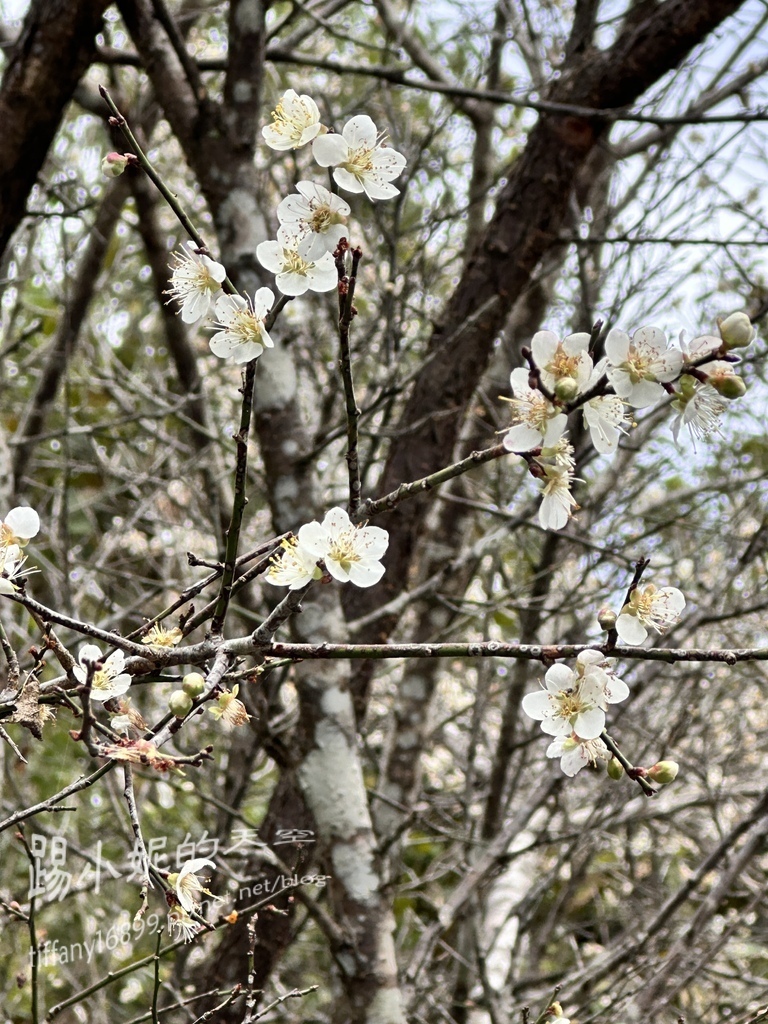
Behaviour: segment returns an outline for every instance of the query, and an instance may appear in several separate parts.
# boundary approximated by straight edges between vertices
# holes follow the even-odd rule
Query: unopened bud
[[[558,1002],[553,1002],[547,1009],[547,1015],[555,1019],[562,1019],[564,1015],[561,1004]]]
[[[183,692],[191,698],[197,698],[204,692],[205,686],[205,679],[202,674],[195,672],[191,672],[184,676],[182,683]]]
[[[659,785],[667,785],[675,780],[679,771],[679,766],[677,762],[669,760],[659,762],[648,769],[646,774],[648,779]]]
[[[171,693],[168,703],[169,709],[175,717],[181,719],[185,717],[192,708],[193,703],[192,699],[187,693],[182,690],[176,690]]]
[[[708,382],[724,399],[733,400],[743,397],[747,391],[747,387],[742,378],[735,374],[728,374],[720,376],[712,376],[708,378]]]
[[[116,152],[110,152],[103,158],[101,166],[102,173],[109,177],[117,177],[123,173],[129,162],[129,157],[124,154],[120,154]]]
[[[624,773],[624,769],[620,762],[617,758],[613,757],[608,763],[607,768],[607,773],[610,778],[616,781],[620,780]]]
[[[751,343],[755,335],[755,331],[747,314],[743,312],[736,312],[723,319],[718,319],[718,326],[722,340],[727,349],[746,347]]]
[[[614,610],[608,607],[600,608],[597,618],[600,626],[604,631],[609,631],[615,628],[617,616]]]
[[[576,398],[579,392],[579,387],[578,382],[571,377],[562,377],[555,383],[554,390],[555,396],[562,401],[569,402]]]

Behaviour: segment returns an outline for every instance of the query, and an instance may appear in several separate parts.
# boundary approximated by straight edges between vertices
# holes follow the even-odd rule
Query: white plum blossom
[[[273,123],[262,128],[262,135],[269,147],[278,151],[286,151],[300,148],[314,139],[321,130],[320,115],[315,101],[308,95],[300,95],[288,88],[272,113]]]
[[[196,858],[183,863],[178,873],[173,873],[168,876],[169,884],[173,886],[181,907],[188,913],[199,912],[200,904],[196,897],[196,893],[204,893],[217,901],[221,899],[205,889],[200,878],[195,873],[205,866],[217,867],[212,860],[204,858]]]
[[[87,683],[89,667],[100,663],[101,667],[93,670],[90,695],[91,700],[103,702],[123,694],[129,689],[132,680],[131,675],[125,672],[125,657],[123,651],[117,650],[104,660],[100,650],[96,645],[86,644],[80,650],[78,658],[79,664],[72,669],[73,673],[81,684]]]
[[[606,340],[605,349],[610,364],[607,370],[608,377],[617,395],[635,408],[643,408],[660,400],[667,394],[659,382],[669,382],[679,375],[683,362],[683,353],[678,349],[669,347],[664,331],[649,325],[636,331],[632,337],[618,329],[611,329]]]
[[[173,268],[170,285],[167,294],[181,305],[181,317],[184,322],[190,324],[195,323],[208,313],[211,303],[220,292],[226,273],[224,266],[207,256],[186,248],[172,254],[176,264]]]
[[[367,115],[357,115],[348,121],[340,134],[329,133],[316,138],[313,143],[313,156],[321,167],[334,167],[333,177],[340,188],[353,193],[364,193],[372,200],[391,198],[399,194],[399,190],[390,182],[401,174],[406,164],[406,157],[384,144],[385,134],[379,133],[373,120]]]
[[[323,186],[309,181],[300,181],[296,187],[299,194],[292,194],[282,200],[277,209],[277,215],[281,225],[277,238],[283,244],[288,236],[297,239],[297,253],[307,261],[317,261],[326,252],[333,253],[342,237],[346,235],[346,219],[351,212],[348,204]]]
[[[278,289],[285,295],[298,296],[309,290],[326,293],[336,287],[338,282],[338,275],[333,257],[330,252],[324,252],[317,260],[309,261],[298,254],[298,240],[282,234],[282,239],[262,242],[257,246],[256,253],[259,262],[268,270],[276,275],[275,282]]]
[[[632,420],[627,418],[625,402],[616,395],[602,395],[594,398],[585,403],[582,411],[585,425],[589,428],[591,441],[596,450],[602,454],[611,454],[616,451],[621,434],[627,434],[626,427],[631,426]]]
[[[18,544],[10,544],[0,548],[0,595],[11,596],[19,590],[22,579],[29,574],[38,570],[33,568],[23,569],[26,561]]]
[[[687,427],[695,449],[696,440],[701,440],[710,434],[719,432],[719,426],[726,404],[712,385],[702,383],[685,374],[681,379],[681,390],[671,407],[677,412],[671,428],[675,442],[679,444],[679,434],[682,426]]]
[[[533,358],[540,372],[542,384],[550,391],[554,391],[559,381],[571,379],[578,386],[574,391],[573,397],[584,392],[593,369],[593,363],[588,351],[591,336],[587,333],[574,333],[561,341],[552,331],[540,331],[534,335],[531,344]]]
[[[184,942],[191,942],[200,929],[197,923],[190,917],[188,913],[181,905],[177,905],[169,912],[168,919],[169,932],[173,933],[174,929],[178,930],[180,938],[183,938]]]
[[[351,582],[360,587],[370,587],[380,580],[385,570],[380,561],[386,551],[389,540],[387,531],[378,527],[356,526],[352,524],[346,511],[338,506],[326,513],[322,523],[314,522],[305,525],[299,532],[300,544],[324,562],[329,575],[342,582]]]
[[[554,445],[561,436],[566,427],[567,416],[556,408],[541,392],[529,386],[529,373],[524,367],[518,367],[509,375],[514,398],[505,400],[510,402],[512,408],[513,424],[503,439],[503,445],[507,450],[515,452],[526,452],[537,447]]]
[[[535,720],[541,721],[541,730],[550,735],[569,735],[574,731],[583,739],[594,739],[600,735],[605,725],[605,712],[609,704],[619,703],[629,695],[629,689],[623,681],[615,676],[608,662],[600,652],[590,650],[579,653],[574,670],[563,664],[551,665],[545,676],[546,688],[526,695],[522,703],[523,711]]]
[[[302,531],[306,531],[308,523],[301,527],[297,538],[290,538],[282,541],[281,545],[283,549],[279,556],[273,556],[273,562],[265,576],[265,580],[273,585],[286,586],[292,590],[300,589],[305,586],[311,581],[322,578],[323,572],[318,566],[319,557],[302,543]]]
[[[274,344],[264,326],[265,319],[274,302],[274,293],[268,288],[260,288],[252,301],[233,295],[220,295],[215,306],[218,330],[210,340],[209,344],[212,352],[220,358],[230,358],[239,363],[247,362],[261,355],[265,348],[273,348]]]
[[[0,525],[0,549],[6,548],[10,546],[23,547],[27,545],[30,539],[36,536],[40,528],[40,522],[38,514],[33,508],[19,506],[10,510]]]
[[[565,527],[573,511],[579,507],[571,492],[575,466],[573,445],[565,438],[560,438],[551,449],[544,448],[533,464],[537,469],[537,475],[542,482],[543,499],[539,511],[539,523],[543,529],[559,530]]]
[[[651,584],[644,588],[636,587],[617,619],[615,627],[620,638],[624,643],[634,646],[641,644],[647,637],[649,627],[661,634],[678,621],[686,603],[685,598],[681,591],[674,587],[657,588]]]
[[[585,740],[574,733],[569,736],[558,736],[550,745],[547,750],[547,756],[551,758],[559,757],[561,761],[561,769],[568,777],[573,777],[584,767],[588,765],[597,766],[599,761],[609,762],[611,755],[605,743],[599,738]]]

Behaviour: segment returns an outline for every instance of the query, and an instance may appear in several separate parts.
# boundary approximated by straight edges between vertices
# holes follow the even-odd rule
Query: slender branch
[[[115,762],[107,762],[89,776],[83,777],[60,792],[33,806],[19,811],[0,822],[0,832],[5,830],[22,821],[44,811],[57,811],[56,805],[67,797],[92,785],[115,767]],[[69,810],[75,808],[61,808]]]
[[[236,457],[234,498],[230,525],[226,537],[225,560],[220,589],[211,624],[212,634],[221,635],[232,591],[237,560],[237,552],[244,511],[247,500],[245,492],[248,454],[248,437],[250,428],[256,367],[256,358],[246,364],[243,381],[240,426],[235,438],[236,446]]]
[[[363,250],[357,247],[350,250],[352,263],[350,276],[346,275],[345,259],[346,251],[346,243],[343,239],[335,253],[336,265],[339,278],[338,291],[339,307],[340,368],[344,387],[348,443],[346,457],[348,467],[349,493],[348,510],[351,518],[358,512],[361,499],[361,484],[358,453],[358,425],[361,413],[355,397],[349,341],[351,322],[357,311],[353,303],[357,272]]]
[[[136,850],[141,864],[141,886],[140,890],[141,904],[136,917],[141,918],[146,910],[148,898],[148,890],[152,885],[150,877],[150,859],[146,849],[140,824],[133,783],[132,769],[130,764],[124,762],[123,766],[124,776],[124,795],[128,809],[136,846]]]
[[[655,795],[655,790],[631,763],[619,748],[607,731],[603,731],[601,738],[614,756],[621,764],[630,779],[636,781],[646,796],[651,797]]]
[[[301,602],[311,584],[299,589],[290,591],[286,596],[273,610],[266,620],[251,635],[250,640],[259,647],[269,644],[273,635],[277,630],[292,614],[300,609]]]
[[[99,91],[113,115],[111,122],[120,129],[137,158],[138,162],[161,194],[199,250],[209,256],[211,251],[174,194],[170,190],[147,157],[124,117],[105,88],[99,84]],[[239,294],[229,278],[225,277],[222,287],[231,294]]]
[[[469,456],[432,474],[418,480],[401,484],[397,489],[378,499],[370,499],[364,502],[355,519],[359,521],[393,509],[407,498],[431,489],[466,472],[471,469],[500,457],[513,454],[500,443],[484,450],[472,452]]]

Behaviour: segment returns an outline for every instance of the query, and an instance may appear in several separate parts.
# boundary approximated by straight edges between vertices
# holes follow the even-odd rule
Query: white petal
[[[648,635],[647,630],[639,620],[637,616],[622,611],[617,620],[615,627],[620,638],[624,643],[632,646],[636,646],[644,642]]]
[[[342,137],[351,149],[365,148],[374,150],[377,140],[377,128],[372,119],[366,114],[355,116],[348,121],[342,131]]]
[[[38,514],[34,509],[27,507],[14,507],[7,515],[5,519],[5,524],[18,538],[27,540],[37,535],[40,528],[40,520]]]
[[[313,142],[313,157],[321,167],[335,166],[343,162],[347,159],[349,148],[344,139],[337,134],[329,133],[317,137]]]

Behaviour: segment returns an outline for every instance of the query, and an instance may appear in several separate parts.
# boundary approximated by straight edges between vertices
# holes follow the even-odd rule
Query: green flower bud
[[[205,686],[205,678],[198,672],[191,672],[184,676],[182,683],[183,692],[191,698],[197,698],[204,692]]]
[[[615,611],[608,607],[600,608],[600,610],[597,617],[599,625],[605,631],[611,631],[615,626],[617,618]]]
[[[718,318],[718,326],[721,337],[727,349],[746,347],[751,343],[755,335],[755,331],[747,314],[743,312],[736,312],[723,319]]]
[[[187,693],[182,690],[174,690],[170,696],[168,703],[169,709],[176,718],[182,719],[189,713],[193,705],[192,699]]]
[[[128,156],[114,152],[110,152],[103,158],[101,167],[102,173],[109,177],[117,177],[123,173],[129,162]]]
[[[659,785],[666,785],[674,781],[678,774],[679,770],[679,766],[677,762],[669,760],[657,763],[647,770],[647,777],[653,782]]]
[[[610,778],[616,781],[622,778],[625,770],[617,758],[613,757],[608,763],[607,768],[607,773]]]
[[[737,399],[743,397],[747,391],[747,387],[742,378],[734,374],[719,376],[713,376],[708,379],[708,383],[724,398],[731,400]]]
[[[695,378],[687,374],[681,376],[679,383],[681,397],[687,402],[695,393],[697,386],[697,382]]]
[[[556,381],[554,388],[554,393],[557,398],[565,402],[569,402],[576,398],[579,392],[579,387],[577,381],[570,377],[563,377]]]

